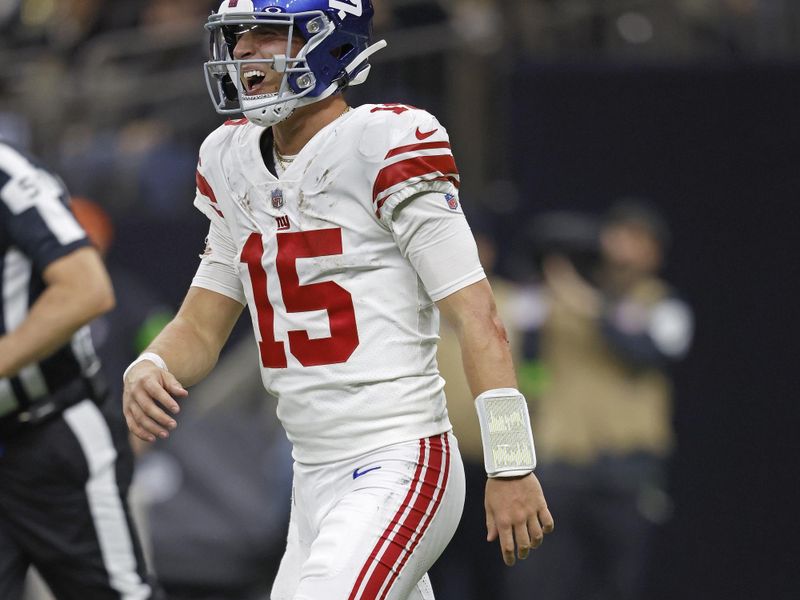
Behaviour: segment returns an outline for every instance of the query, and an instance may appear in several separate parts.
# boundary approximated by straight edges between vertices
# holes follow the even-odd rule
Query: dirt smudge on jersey
[[[318,184],[323,187],[325,183],[326,183],[331,170],[328,167],[317,179],[317,184]]]

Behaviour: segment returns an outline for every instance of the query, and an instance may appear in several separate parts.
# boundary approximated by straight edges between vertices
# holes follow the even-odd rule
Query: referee
[[[147,582],[140,544],[133,529],[126,499],[134,465],[123,419],[114,402],[106,402],[99,361],[92,346],[87,322],[112,308],[115,301],[110,281],[100,258],[67,207],[67,194],[60,180],[0,140],[0,600],[20,599],[27,569],[34,564],[59,600],[144,600],[154,597]]]

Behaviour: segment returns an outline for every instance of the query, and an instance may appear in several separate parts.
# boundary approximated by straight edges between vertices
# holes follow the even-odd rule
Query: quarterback
[[[535,474],[535,452],[525,400],[518,391],[505,335],[458,197],[459,175],[445,128],[430,114],[410,106],[392,104],[349,107],[341,91],[367,79],[370,56],[386,43],[371,43],[371,0],[225,0],[206,25],[211,37],[211,56],[205,67],[207,85],[218,113],[236,115],[210,134],[200,149],[195,206],[210,219],[205,251],[181,311],[125,373],[124,412],[132,433],[147,441],[168,437],[187,389],[210,371],[244,307],[248,307],[259,350],[263,384],[278,400],[278,415],[294,448],[294,490],[286,551],[271,593],[272,600],[417,600],[433,598],[426,572],[447,545],[460,519],[464,496],[464,475],[435,360],[440,310],[457,329],[483,435],[487,474],[485,506],[489,542],[498,538],[506,564],[525,557],[554,526]]]

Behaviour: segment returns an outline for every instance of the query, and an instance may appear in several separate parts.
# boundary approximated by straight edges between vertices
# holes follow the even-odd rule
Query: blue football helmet
[[[224,0],[218,11],[209,17],[206,27],[210,32],[210,60],[205,63],[206,83],[217,113],[226,115],[243,113],[251,122],[264,127],[269,127],[287,118],[296,108],[319,101],[345,88],[365,82],[370,69],[368,60],[371,55],[386,46],[385,40],[371,44],[371,22],[373,11],[371,0]],[[240,35],[261,26],[287,28],[286,52],[267,59],[237,60],[233,53]],[[242,68],[246,65],[251,69],[260,63],[264,63],[264,71],[271,69],[283,75],[277,92],[249,95]],[[305,43],[296,55],[292,56],[292,38],[299,35]]]

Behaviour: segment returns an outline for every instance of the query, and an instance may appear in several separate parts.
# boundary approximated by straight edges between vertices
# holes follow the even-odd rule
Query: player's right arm
[[[133,365],[124,376],[123,411],[130,431],[144,441],[153,442],[157,437],[166,438],[177,425],[173,415],[180,411],[176,398],[184,398],[188,393],[184,386],[190,386],[204,378],[215,365],[220,353],[243,309],[242,304],[222,294],[198,287],[191,287],[176,317],[166,326],[145,351],[161,357],[168,369],[162,368],[150,360],[142,360]]]
[[[124,374],[123,411],[130,431],[144,441],[153,442],[157,437],[166,438],[177,425],[174,416],[180,410],[177,400],[188,395],[185,388],[197,383],[210,372],[242,311],[246,300],[236,268],[238,252],[221,206],[226,196],[217,197],[214,190],[215,156],[229,129],[222,126],[203,143],[196,179],[197,187],[194,205],[209,218],[210,226],[205,249],[195,277],[179,312]],[[224,190],[224,186],[218,185],[218,190]]]

